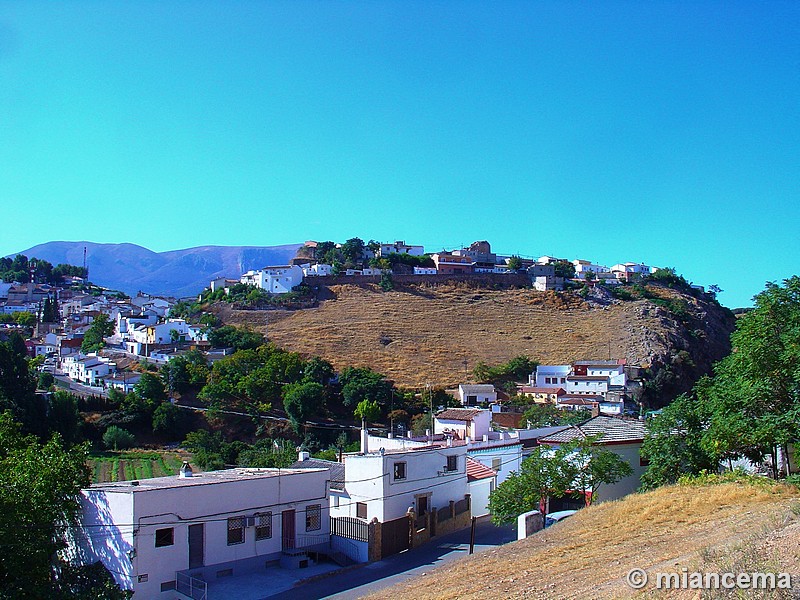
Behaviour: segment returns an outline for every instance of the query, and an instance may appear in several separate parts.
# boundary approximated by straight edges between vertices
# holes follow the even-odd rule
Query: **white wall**
[[[531,385],[538,387],[564,387],[566,390],[566,378],[571,372],[571,365],[541,365],[537,367],[535,374],[535,381],[530,381]],[[558,379],[557,383],[553,383],[552,380],[554,377]],[[546,382],[547,378],[551,378],[551,382]]]
[[[520,472],[522,457],[522,444],[488,446],[481,449],[484,444],[477,443],[471,444],[468,448],[468,455],[475,460],[490,468],[494,468],[499,460],[499,467],[497,470],[497,481],[498,485],[507,479],[512,471]]]
[[[427,448],[409,451],[386,452],[383,456],[377,452],[364,455],[346,455],[345,460],[345,488],[350,498],[348,507],[341,507],[339,515],[356,517],[356,502],[367,503],[367,521],[377,518],[381,522],[397,518],[407,513],[409,507],[414,506],[416,495],[430,494],[429,508],[441,508],[461,499],[468,493],[466,474],[466,447],[460,446]],[[396,462],[406,462],[406,480],[394,480],[394,466]],[[448,456],[457,456],[456,471],[443,473]]]
[[[136,534],[126,542],[117,534],[95,539],[93,556],[114,570],[124,573],[117,581],[130,589],[131,580],[138,597],[158,597],[162,583],[175,580],[176,572],[188,569],[188,533],[190,524],[204,524],[204,566],[224,565],[257,557],[278,557],[281,550],[281,511],[295,508],[295,529],[297,538],[306,534],[305,511],[307,505],[321,504],[320,530],[308,531],[308,535],[329,535],[328,469],[322,470],[283,471],[280,476],[214,481],[203,484],[193,484],[204,479],[202,474],[175,487],[148,487],[148,480],[143,480],[135,487],[122,483],[101,492],[85,491],[84,524],[100,521],[107,524],[136,524]],[[272,538],[255,541],[255,527],[246,527],[244,544],[227,545],[227,518],[238,516],[247,516],[272,511]],[[174,543],[169,546],[155,548],[155,530],[173,527]],[[132,562],[128,557],[128,550],[136,551]],[[103,529],[113,533],[115,527],[111,526]],[[117,486],[120,491],[106,491]],[[139,581],[145,574],[147,581]]]
[[[469,488],[471,496],[471,504],[472,516],[479,517],[489,514],[488,506],[490,493],[493,491],[494,479],[486,478],[469,482]]]

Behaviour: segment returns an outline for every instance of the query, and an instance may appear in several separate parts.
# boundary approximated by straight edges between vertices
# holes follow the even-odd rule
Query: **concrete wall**
[[[543,518],[541,512],[537,510],[524,513],[517,518],[517,540],[525,539],[525,538],[543,529]]]

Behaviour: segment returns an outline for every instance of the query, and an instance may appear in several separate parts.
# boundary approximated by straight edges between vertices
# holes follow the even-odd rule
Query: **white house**
[[[256,286],[272,294],[283,294],[289,292],[303,281],[303,271],[301,267],[297,265],[286,265],[284,266],[271,266],[265,267],[261,270],[249,271],[241,276],[241,283]]]
[[[327,469],[233,469],[193,474],[185,463],[180,476],[98,484],[82,491],[82,517],[74,549],[75,561],[81,564],[103,563],[123,589],[133,590],[138,598],[173,598],[176,594],[160,595],[187,586],[190,576],[197,585],[224,576],[263,571],[267,562],[302,553],[302,549],[329,544],[328,473]]]
[[[312,276],[328,276],[332,275],[332,271],[333,269],[332,265],[326,264],[306,264],[302,266],[303,275],[307,277]]]
[[[640,263],[627,262],[613,265],[610,269],[610,271],[617,279],[627,281],[639,278],[643,276],[648,275],[656,270],[656,268]]]
[[[393,243],[386,243],[380,244],[380,247],[378,251],[378,257],[382,257],[390,254],[399,253],[401,254],[406,253],[415,256],[422,256],[424,253],[424,246],[420,245],[408,245],[403,241],[396,241]]]
[[[588,273],[592,273],[596,278],[602,273],[610,273],[609,267],[604,266],[591,263],[590,261],[578,259],[571,261],[575,268],[575,278],[585,279]]]
[[[572,369],[571,365],[539,365],[529,378],[529,385],[533,387],[542,388],[551,388],[566,387],[566,379],[571,373]]]
[[[108,360],[94,355],[83,355],[79,353],[64,357],[62,361],[62,369],[69,378],[84,385],[93,386],[98,386],[102,385],[102,378],[110,373],[110,364]]]
[[[596,416],[578,426],[566,428],[538,439],[539,443],[555,447],[581,438],[599,436],[595,444],[612,451],[630,464],[634,473],[614,484],[602,485],[598,488],[596,501],[616,500],[639,489],[641,477],[646,469],[645,461],[639,456],[646,430],[644,421],[605,416]]]
[[[406,515],[409,509],[413,509],[418,516],[449,506],[450,501],[461,501],[469,491],[466,473],[466,446],[446,443],[422,444],[413,442],[405,449],[382,447],[373,447],[377,438],[364,439],[366,434],[362,433],[362,453],[344,455],[345,476],[344,485],[345,495],[340,499],[339,506],[331,506],[331,517],[356,517],[370,522],[374,517],[381,522],[390,521]],[[386,446],[390,446],[391,438],[385,438]]]
[[[420,267],[414,266],[414,275],[438,275],[438,270],[434,267]]]
[[[492,384],[459,384],[456,398],[465,406],[472,406],[485,403],[493,403],[497,401],[497,392]]]
[[[474,409],[464,409],[450,408],[439,412],[434,419],[434,434],[443,434],[451,436],[456,440],[464,441],[468,438],[472,440],[481,439],[489,432],[492,414],[490,410]]]

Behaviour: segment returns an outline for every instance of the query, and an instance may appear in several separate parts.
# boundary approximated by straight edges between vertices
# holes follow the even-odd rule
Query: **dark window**
[[[367,503],[358,502],[356,505],[356,515],[358,518],[367,519]]]
[[[255,536],[256,540],[262,540],[272,538],[272,512],[257,514],[256,517]]]
[[[176,583],[173,579],[173,581],[162,582],[160,585],[160,591],[162,592],[174,590],[176,589]]]
[[[227,519],[227,545],[234,545],[244,543],[245,539],[245,517],[235,517]]]
[[[447,460],[446,471],[450,472],[458,470],[457,469],[457,456],[447,456]]]
[[[402,480],[406,479],[406,462],[395,462],[394,465],[394,480]]]
[[[161,547],[170,546],[174,544],[174,528],[164,528],[162,529],[157,529],[155,533],[155,547]]]
[[[321,530],[321,504],[314,504],[306,507],[306,531]]]
[[[468,405],[477,404],[477,396],[475,395],[468,395],[467,398],[467,403]]]

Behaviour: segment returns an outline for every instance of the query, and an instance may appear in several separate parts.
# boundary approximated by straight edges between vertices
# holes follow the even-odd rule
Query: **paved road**
[[[470,531],[469,528],[447,535],[434,537],[428,544],[401,553],[375,563],[337,573],[321,579],[301,584],[291,590],[269,596],[269,600],[324,599],[348,600],[360,597],[430,571],[433,568],[468,555]],[[485,518],[477,523],[475,553],[477,553],[516,540],[516,528],[510,526],[499,528],[494,526]]]

